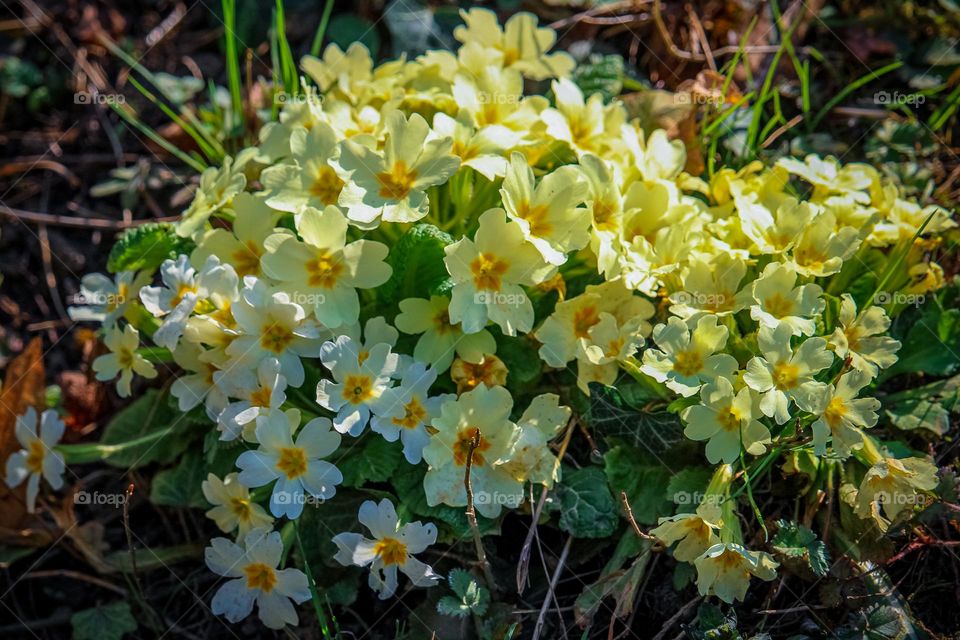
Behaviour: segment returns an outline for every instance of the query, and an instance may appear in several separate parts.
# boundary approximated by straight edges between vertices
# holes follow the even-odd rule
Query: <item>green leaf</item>
[[[374,26],[370,21],[351,13],[344,13],[333,17],[330,21],[326,34],[331,42],[338,45],[341,49],[345,50],[354,42],[360,42],[368,48],[372,58],[376,61],[381,45],[379,34]]]
[[[538,348],[527,336],[506,336],[501,334],[496,336],[497,347],[496,354],[504,363],[508,370],[507,385],[512,391],[535,381],[540,377],[542,370],[542,363],[537,352]]]
[[[71,622],[74,640],[120,640],[125,634],[135,632],[138,626],[128,603],[123,601],[118,601],[107,605],[103,605],[77,612],[71,616]]]
[[[614,494],[619,495],[620,490],[626,492],[635,519],[638,523],[651,525],[656,523],[659,517],[672,514],[674,504],[667,499],[668,489],[673,472],[647,451],[626,445],[618,445],[608,451],[604,457],[606,478]]]
[[[713,470],[705,467],[690,467],[681,470],[670,477],[665,494],[665,499],[675,505],[678,512],[690,513],[696,509],[712,476]]]
[[[107,269],[111,272],[149,270],[159,267],[164,260],[175,258],[180,254],[189,254],[194,245],[190,239],[177,236],[171,223],[147,223],[127,230],[114,245],[108,257]]]
[[[903,611],[891,606],[878,604],[857,612],[855,622],[845,627],[837,630],[837,638],[844,640],[901,640],[912,636],[911,631],[912,626]]]
[[[742,636],[737,629],[737,619],[735,610],[731,607],[726,614],[720,607],[707,603],[702,603],[699,607],[695,625],[686,626],[687,636],[694,640],[741,640]]]
[[[588,424],[604,435],[626,439],[635,446],[659,453],[673,449],[679,443],[684,442],[683,427],[678,416],[666,411],[648,411],[632,405],[624,395],[614,387],[609,387],[598,384],[591,384],[590,406],[585,418]],[[638,397],[642,397],[641,391],[637,390]]]
[[[808,528],[793,522],[781,519],[777,523],[778,531],[771,541],[771,546],[774,551],[786,558],[802,559],[817,576],[822,577],[826,575],[830,568],[830,559],[829,552],[824,542],[818,540],[815,533]]]
[[[188,446],[191,438],[190,421],[184,418],[185,414],[175,410],[167,400],[167,394],[151,388],[139,398],[116,415],[107,426],[99,444],[112,445],[123,444],[148,435],[171,426],[175,427],[171,433],[158,439],[114,453],[105,458],[105,462],[113,466],[123,468],[135,468],[154,462],[168,464],[177,458]]]
[[[482,586],[478,582],[468,571],[457,568],[452,570],[448,577],[449,582],[457,597],[445,596],[437,602],[437,611],[442,614],[457,617],[464,617],[471,612],[481,616],[486,613],[490,600],[490,591]]]
[[[338,548],[332,541],[333,537],[339,533],[351,531],[360,532],[362,526],[358,523],[357,516],[361,504],[365,501],[374,498],[373,494],[349,489],[337,490],[334,498],[321,504],[310,502],[306,505],[299,521],[300,533],[307,562],[314,568],[315,577],[319,582],[322,572],[319,568],[329,565]]]
[[[960,375],[919,387],[909,388],[884,397],[883,402],[886,413],[892,424],[900,429],[907,430],[925,429],[942,436],[950,429],[950,413],[955,412],[960,404]]]
[[[393,270],[391,277],[379,290],[387,302],[391,302],[410,297],[429,297],[431,290],[447,278],[447,272],[443,260],[445,256],[444,248],[453,242],[453,237],[433,225],[422,223],[410,228],[391,249],[386,260]]]
[[[177,466],[158,472],[153,479],[150,491],[150,499],[154,504],[175,507],[207,508],[209,505],[202,493],[202,483],[210,472],[222,478],[233,469],[236,457],[241,453],[239,449],[232,451],[225,449],[219,451],[215,459],[205,464],[203,453],[197,448],[192,448],[183,455]]]
[[[589,62],[580,64],[574,71],[573,79],[586,96],[596,93],[601,94],[606,102],[619,95],[623,89],[624,69],[624,61],[621,55],[608,55],[604,56],[592,55]]]
[[[343,486],[348,487],[360,487],[367,482],[382,482],[391,478],[403,458],[402,449],[399,442],[388,442],[378,434],[371,433],[366,435],[360,444],[351,440],[346,443],[347,450],[333,454],[343,456],[337,464],[344,477]]]
[[[629,529],[621,537],[612,555],[602,570],[597,580],[586,587],[575,601],[574,608],[577,623],[581,626],[587,626],[593,619],[604,599],[612,595],[615,599],[616,606],[613,612],[616,617],[623,617],[631,612],[636,592],[641,583],[651,556],[650,551],[651,543],[636,536],[633,530]],[[632,558],[636,558],[630,566],[624,569],[625,564]]]
[[[562,480],[554,489],[555,500],[551,509],[560,511],[559,527],[578,538],[602,538],[611,535],[616,528],[619,520],[619,512],[617,504],[606,483],[603,471],[596,467],[577,468],[564,466],[562,473]]]
[[[941,308],[939,300],[928,301],[920,315],[914,318],[904,314],[899,318],[898,328],[906,322],[910,323],[905,334],[901,339],[902,347],[898,352],[899,360],[882,374],[881,378],[886,379],[905,373],[923,373],[930,376],[945,376],[954,374],[960,366],[960,360],[956,355],[960,350],[960,308]]]

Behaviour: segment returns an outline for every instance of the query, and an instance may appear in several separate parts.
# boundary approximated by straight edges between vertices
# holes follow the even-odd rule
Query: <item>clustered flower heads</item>
[[[277,120],[262,127],[259,144],[206,171],[177,231],[196,248],[159,266],[159,271],[85,279],[84,286],[122,293],[104,308],[84,307],[77,317],[100,319],[109,353],[93,363],[99,379],[115,379],[120,395],[130,395],[132,376],[155,377],[158,371],[137,347],[144,338],[165,349],[184,372],[171,389],[184,411],[203,405],[219,440],[238,442],[235,474],[208,477],[203,487],[215,525],[236,539],[216,538],[206,553],[210,569],[228,578],[213,599],[213,611],[236,622],[254,609],[270,628],[297,622],[293,604],[309,599],[306,576],[297,569],[278,569],[284,555],[279,530],[318,500],[336,503],[344,475],[339,467],[358,438],[381,438],[402,448],[404,464],[424,466],[422,496],[427,505],[467,506],[467,466],[479,515],[494,519],[526,501],[531,482],[550,489],[563,478],[553,447],[573,414],[561,399],[636,378],[677,399],[687,439],[705,443],[704,456],[718,470],[709,492],[719,506],[664,518],[653,534],[696,569],[700,591],[730,602],[744,597],[751,577],[770,581],[778,566],[766,551],[748,549],[730,495],[734,466],[749,464],[783,438],[807,446],[812,455],[867,465],[850,499],[858,516],[888,525],[900,513],[876,499],[877,491],[923,492],[932,489],[934,466],[919,458],[893,458],[867,433],[879,420],[870,385],[895,359],[900,343],[884,334],[891,323],[882,307],[831,286],[847,263],[866,253],[908,246],[922,223],[932,236],[954,225],[947,212],[907,202],[873,167],[811,157],[716,171],[708,181],[685,173],[685,147],[661,130],[645,131],[620,102],[584,94],[570,78],[573,61],[564,53],[547,53],[556,36],[522,13],[500,28],[491,12],[473,8],[455,34],[463,46],[377,66],[359,43],[301,61],[308,84],[303,99],[284,102]],[[370,567],[369,585],[384,599],[396,592],[400,571],[418,588],[437,583],[433,569],[413,557],[437,541],[436,525],[410,521],[386,499],[362,504],[358,520],[374,537],[353,531],[336,534],[337,562]],[[38,437],[30,413],[16,432],[26,450],[7,461],[8,484],[29,478],[31,505],[41,476],[57,488],[62,465],[45,450],[60,435],[46,417]],[[531,344],[536,371],[573,382],[558,396],[559,383],[532,388],[519,382],[502,347]],[[906,268],[926,275],[940,268],[911,251]],[[523,93],[525,79],[549,81],[551,98]],[[943,278],[919,277],[901,286],[938,287]]]

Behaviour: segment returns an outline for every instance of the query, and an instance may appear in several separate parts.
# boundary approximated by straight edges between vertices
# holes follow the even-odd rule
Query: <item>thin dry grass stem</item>
[[[474,452],[481,442],[481,435],[478,429],[471,440],[466,462],[464,482],[467,499],[466,514],[472,533],[478,560],[484,575],[488,587],[492,592],[496,592],[496,585],[484,548],[475,509],[471,478],[472,465]]]

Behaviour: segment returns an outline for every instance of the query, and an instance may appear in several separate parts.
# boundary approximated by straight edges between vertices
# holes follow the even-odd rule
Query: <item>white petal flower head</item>
[[[703,384],[719,377],[731,377],[739,367],[734,356],[718,352],[725,346],[729,329],[719,324],[716,316],[701,316],[692,332],[683,320],[672,316],[667,323],[654,327],[652,339],[659,349],[648,348],[644,353],[641,370],[685,398],[694,395]]]
[[[833,353],[826,348],[826,341],[818,337],[808,338],[794,350],[791,346],[792,329],[788,324],[782,324],[775,329],[761,327],[758,333],[758,344],[763,356],[752,358],[747,364],[743,380],[752,389],[762,394],[760,408],[764,415],[774,418],[780,425],[790,419],[789,404],[792,399],[804,412],[813,410],[812,400],[819,395],[824,383],[813,380],[815,375],[832,364],[834,359]]]
[[[580,205],[588,198],[589,187],[581,171],[572,165],[565,165],[546,175],[538,183],[524,155],[514,151],[500,192],[508,218],[518,224],[526,237],[541,253],[546,261],[556,266],[565,263],[567,253],[584,247],[590,241],[590,217]]]
[[[334,452],[340,444],[341,436],[332,427],[328,418],[316,418],[305,424],[293,437],[300,420],[299,412],[295,410],[285,412],[275,410],[257,418],[256,437],[260,445],[259,449],[245,451],[237,458],[237,465],[241,470],[237,480],[249,487],[260,487],[275,481],[270,502],[270,512],[277,517],[298,518],[302,512],[308,495],[317,500],[328,500],[336,494],[336,485],[344,481],[341,472],[331,463],[322,459]]]
[[[471,483],[476,510],[483,516],[493,518],[499,515],[504,505],[516,507],[524,500],[523,484],[501,463],[507,461],[519,435],[519,428],[509,418],[513,403],[510,393],[502,386],[488,387],[482,384],[457,398],[443,403],[440,415],[431,422],[436,431],[423,451],[423,458],[430,465],[424,480],[424,488],[428,503],[433,506],[441,503],[457,507],[467,506],[467,496],[464,482],[467,460],[471,460]]]
[[[496,354],[496,343],[492,335],[485,329],[471,334],[464,333],[461,326],[450,322],[449,311],[450,298],[442,296],[431,296],[429,300],[420,298],[408,298],[399,302],[400,313],[394,318],[397,329],[408,334],[422,334],[418,340],[414,349],[413,356],[418,361],[429,363],[438,373],[446,371],[450,367],[455,355],[470,363],[477,364],[481,362],[486,354]]]
[[[65,426],[54,410],[46,410],[40,415],[39,430],[37,412],[33,407],[29,407],[24,414],[16,418],[15,436],[22,449],[11,454],[6,461],[5,483],[11,488],[18,486],[26,480],[26,505],[29,513],[34,513],[41,477],[56,491],[64,485],[62,477],[65,467],[62,455],[53,449],[64,433]]]
[[[266,204],[280,211],[298,213],[307,207],[321,209],[337,203],[344,183],[334,168],[340,151],[336,135],[330,125],[321,121],[313,122],[309,130],[303,127],[294,127],[289,140],[291,154],[287,161],[267,168],[261,173],[261,180],[267,192]]]
[[[795,287],[797,274],[790,266],[774,262],[767,265],[760,277],[754,282],[750,297],[750,305],[751,317],[762,325],[774,329],[783,324],[789,326],[793,335],[813,335],[816,327],[813,317],[819,315],[825,309],[825,301],[821,298],[822,288],[815,284],[807,284]]]
[[[317,320],[328,328],[335,328],[356,323],[359,315],[359,298],[356,290],[376,287],[389,280],[392,270],[384,261],[388,251],[387,246],[377,241],[359,240],[347,243],[347,220],[335,205],[321,210],[308,207],[295,217],[297,231],[302,241],[288,231],[275,234],[265,240],[266,253],[262,260],[263,269],[268,275],[281,283],[281,289],[289,293],[293,300],[312,310]]]
[[[697,582],[698,590],[701,595],[714,595],[730,605],[737,600],[743,600],[749,587],[750,576],[766,581],[775,579],[778,565],[768,553],[759,551],[751,551],[737,543],[717,543],[705,551],[694,563],[697,570]]]
[[[384,393],[391,385],[391,376],[395,373],[398,360],[388,344],[380,343],[366,350],[349,336],[339,336],[336,341],[324,343],[320,356],[325,367],[331,371],[332,379],[320,380],[317,389],[317,401],[320,406],[337,413],[332,424],[338,432],[356,436],[360,435],[370,419],[371,412],[376,410],[388,400],[383,397]]]
[[[426,189],[445,183],[459,168],[460,159],[450,153],[454,142],[449,136],[440,137],[433,133],[423,117],[415,113],[408,118],[401,111],[392,111],[386,116],[385,127],[386,139],[381,153],[355,140],[343,140],[339,164],[347,181],[347,186],[340,196],[339,204],[347,210],[347,215],[351,222],[362,228],[375,228],[380,221],[405,223],[417,221],[425,216],[430,208]]]
[[[230,473],[221,480],[211,472],[201,486],[204,497],[213,507],[206,512],[207,517],[213,520],[221,531],[230,533],[237,529],[237,536],[242,539],[250,530],[260,527],[272,527],[273,519],[262,507],[251,500],[248,488],[238,481],[238,473]]]
[[[619,363],[633,356],[645,342],[643,328],[646,322],[638,317],[619,326],[615,317],[611,313],[601,312],[599,321],[588,330],[586,338],[579,338],[577,356],[578,363],[577,376],[578,386],[589,395],[589,382],[597,382],[607,385],[612,385],[619,374]]]
[[[372,501],[364,501],[359,510],[358,521],[369,530],[374,538],[368,538],[358,533],[343,532],[332,538],[338,549],[335,560],[345,566],[370,566],[369,587],[378,593],[380,599],[386,599],[395,594],[398,584],[398,571],[406,575],[416,587],[432,587],[441,579],[431,567],[415,558],[414,554],[421,553],[437,541],[437,527],[431,523],[424,524],[419,521],[400,525],[393,503],[388,499],[382,499],[379,504]]]
[[[572,412],[570,408],[559,404],[559,396],[549,393],[536,396],[532,401],[517,423],[519,434],[509,453],[509,458],[500,467],[512,474],[517,481],[539,483],[549,488],[560,479],[560,463],[556,456],[548,445],[568,423]]]
[[[814,453],[819,456],[825,455],[828,438],[832,441],[833,450],[840,457],[848,457],[852,449],[863,447],[862,429],[875,426],[878,420],[877,412],[882,404],[876,398],[857,398],[858,394],[872,380],[866,372],[854,370],[841,376],[836,385],[825,385],[814,390],[815,396],[812,400],[811,412],[818,418],[811,426],[813,434]]]
[[[275,357],[280,363],[280,372],[292,388],[303,385],[305,375],[301,357],[318,357],[325,333],[317,322],[308,318],[306,313],[300,305],[292,301],[287,293],[280,291],[272,291],[265,281],[248,276],[241,297],[232,309],[240,335],[232,340],[225,350],[238,366],[257,367],[264,358]]]
[[[117,384],[117,391],[120,397],[128,397],[131,392],[131,385],[134,373],[147,379],[157,377],[157,371],[154,366],[136,351],[140,344],[139,333],[132,325],[126,325],[122,330],[116,327],[108,328],[103,341],[110,352],[95,359],[92,366],[98,380],[109,381],[120,375]]]
[[[233,624],[249,616],[256,604],[259,617],[265,626],[272,629],[280,629],[287,625],[296,625],[299,620],[293,604],[299,604],[310,599],[309,585],[305,574],[296,568],[278,569],[283,553],[283,544],[280,533],[263,528],[250,530],[241,540],[241,545],[224,538],[214,538],[205,552],[205,561],[209,569],[219,575],[229,578],[218,590],[211,603],[211,610],[216,615],[223,615]]]
[[[146,308],[156,317],[162,317],[173,311],[187,296],[196,294],[198,286],[197,281],[197,272],[191,264],[188,256],[181,254],[175,260],[169,259],[164,261],[160,268],[162,286],[153,286],[143,287],[140,291],[140,298]]]
[[[550,277],[556,268],[543,260],[539,251],[525,239],[523,231],[517,223],[509,221],[503,209],[490,209],[480,216],[478,229],[473,240],[465,237],[445,249],[445,264],[454,281],[449,310],[450,321],[454,324],[460,323],[465,334],[479,333],[491,319],[508,335],[530,331],[534,318],[533,305],[520,285],[533,286]]]
[[[129,271],[122,271],[117,273],[113,280],[102,274],[96,273],[83,275],[80,286],[79,305],[68,307],[68,314],[73,321],[99,321],[105,326],[111,326],[123,315],[130,303],[137,299],[141,287],[149,281],[149,274],[145,272],[136,273]]]
[[[225,310],[228,314],[232,304],[238,297],[239,278],[232,266],[227,263],[222,263],[217,255],[209,255],[200,271],[194,271],[190,278],[179,283],[176,292],[166,289],[157,292],[155,287],[147,287],[142,290],[142,294],[149,292],[152,306],[159,303],[172,304],[172,309],[163,316],[163,321],[152,337],[153,342],[159,346],[172,350],[176,348],[191,316],[195,311],[207,313]],[[176,264],[169,260],[172,268],[182,269],[181,259],[186,264],[186,256],[180,256]]]
[[[746,387],[735,393],[732,383],[726,378],[720,377],[700,389],[701,403],[687,408],[681,413],[686,425],[684,435],[693,440],[707,440],[706,457],[713,464],[720,462],[731,463],[738,459],[742,449],[753,455],[759,455],[765,452],[771,438],[769,430],[757,419],[760,415],[760,410],[750,388]]]
[[[493,182],[498,177],[503,177],[507,170],[508,162],[505,157],[506,151],[519,145],[522,139],[521,134],[501,125],[490,125],[478,129],[460,119],[455,119],[439,111],[434,117],[433,126],[435,132],[439,135],[452,138],[453,142],[451,153],[459,158],[462,166],[474,169],[488,180]]]
[[[203,403],[208,417],[214,422],[230,401],[223,388],[217,384],[217,376],[224,373],[221,369],[224,365],[226,357],[222,351],[214,349],[205,350],[202,346],[183,341],[173,352],[173,360],[187,373],[176,378],[170,388],[171,395],[178,399],[178,406],[181,411],[186,412]]]
[[[438,371],[419,361],[407,368],[398,386],[386,389],[371,421],[371,427],[373,431],[380,434],[389,442],[395,442],[398,438],[402,442],[404,456],[410,464],[418,464],[422,458],[422,452],[430,438],[427,428],[431,421],[440,414],[440,407],[444,402],[456,398],[451,394],[429,397],[429,389],[436,380]]]
[[[586,96],[577,84],[570,79],[564,78],[551,82],[551,89],[555,99],[555,107],[550,107],[543,110],[541,117],[546,126],[547,135],[557,140],[565,142],[579,155],[590,153],[605,154],[609,147],[609,140],[616,140],[615,135],[626,118],[626,114],[621,104],[616,101],[608,105],[604,104],[603,97],[599,92]]]
[[[358,365],[362,364],[369,356],[371,350],[379,344],[387,344],[392,350],[396,345],[399,335],[399,331],[388,323],[381,315],[367,320],[363,327],[362,334],[359,324],[346,327],[341,329],[343,335],[349,336],[354,342],[358,353]],[[391,353],[387,358],[385,368],[391,371],[391,377],[398,380],[413,360],[406,354]]]
[[[249,275],[261,276],[261,258],[264,252],[263,242],[273,232],[279,212],[265,203],[263,197],[244,192],[234,197],[231,207],[234,216],[231,229],[215,228],[206,232],[191,255],[191,261],[196,264],[203,264],[209,256],[214,255],[220,258],[221,262],[231,264],[239,277],[243,278]]]
[[[902,344],[893,338],[882,334],[888,330],[891,322],[882,307],[871,306],[858,316],[856,304],[851,295],[846,293],[841,295],[841,304],[839,316],[839,325],[830,338],[829,343],[839,358],[845,359],[849,358],[852,367],[865,372],[871,377],[875,377],[881,368],[886,368],[894,364],[897,359],[896,354]]]
[[[213,374],[214,381],[228,390],[230,396],[239,399],[228,404],[217,417],[217,422],[221,440],[230,441],[242,436],[245,441],[256,441],[254,432],[256,417],[275,409],[280,409],[286,398],[287,381],[281,372],[280,361],[273,357],[268,357],[261,361],[257,368],[256,375],[249,372],[242,376],[234,377],[222,371]]]

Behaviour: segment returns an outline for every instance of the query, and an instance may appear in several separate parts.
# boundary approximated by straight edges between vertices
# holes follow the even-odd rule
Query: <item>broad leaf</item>
[[[551,508],[560,510],[559,526],[565,531],[579,538],[601,538],[611,535],[616,528],[619,520],[619,511],[615,500],[606,484],[603,471],[596,467],[576,468],[565,466],[562,472],[562,480],[554,489],[555,500]]]
[[[71,622],[74,640],[120,640],[125,634],[135,632],[138,626],[128,603],[123,601],[119,601],[106,605],[101,605],[93,608],[80,611],[71,616]]]
[[[171,223],[147,223],[127,230],[112,248],[108,258],[107,268],[109,272],[149,270],[157,268],[167,259],[172,259],[181,254],[189,253],[194,246],[191,240],[177,236]]]

